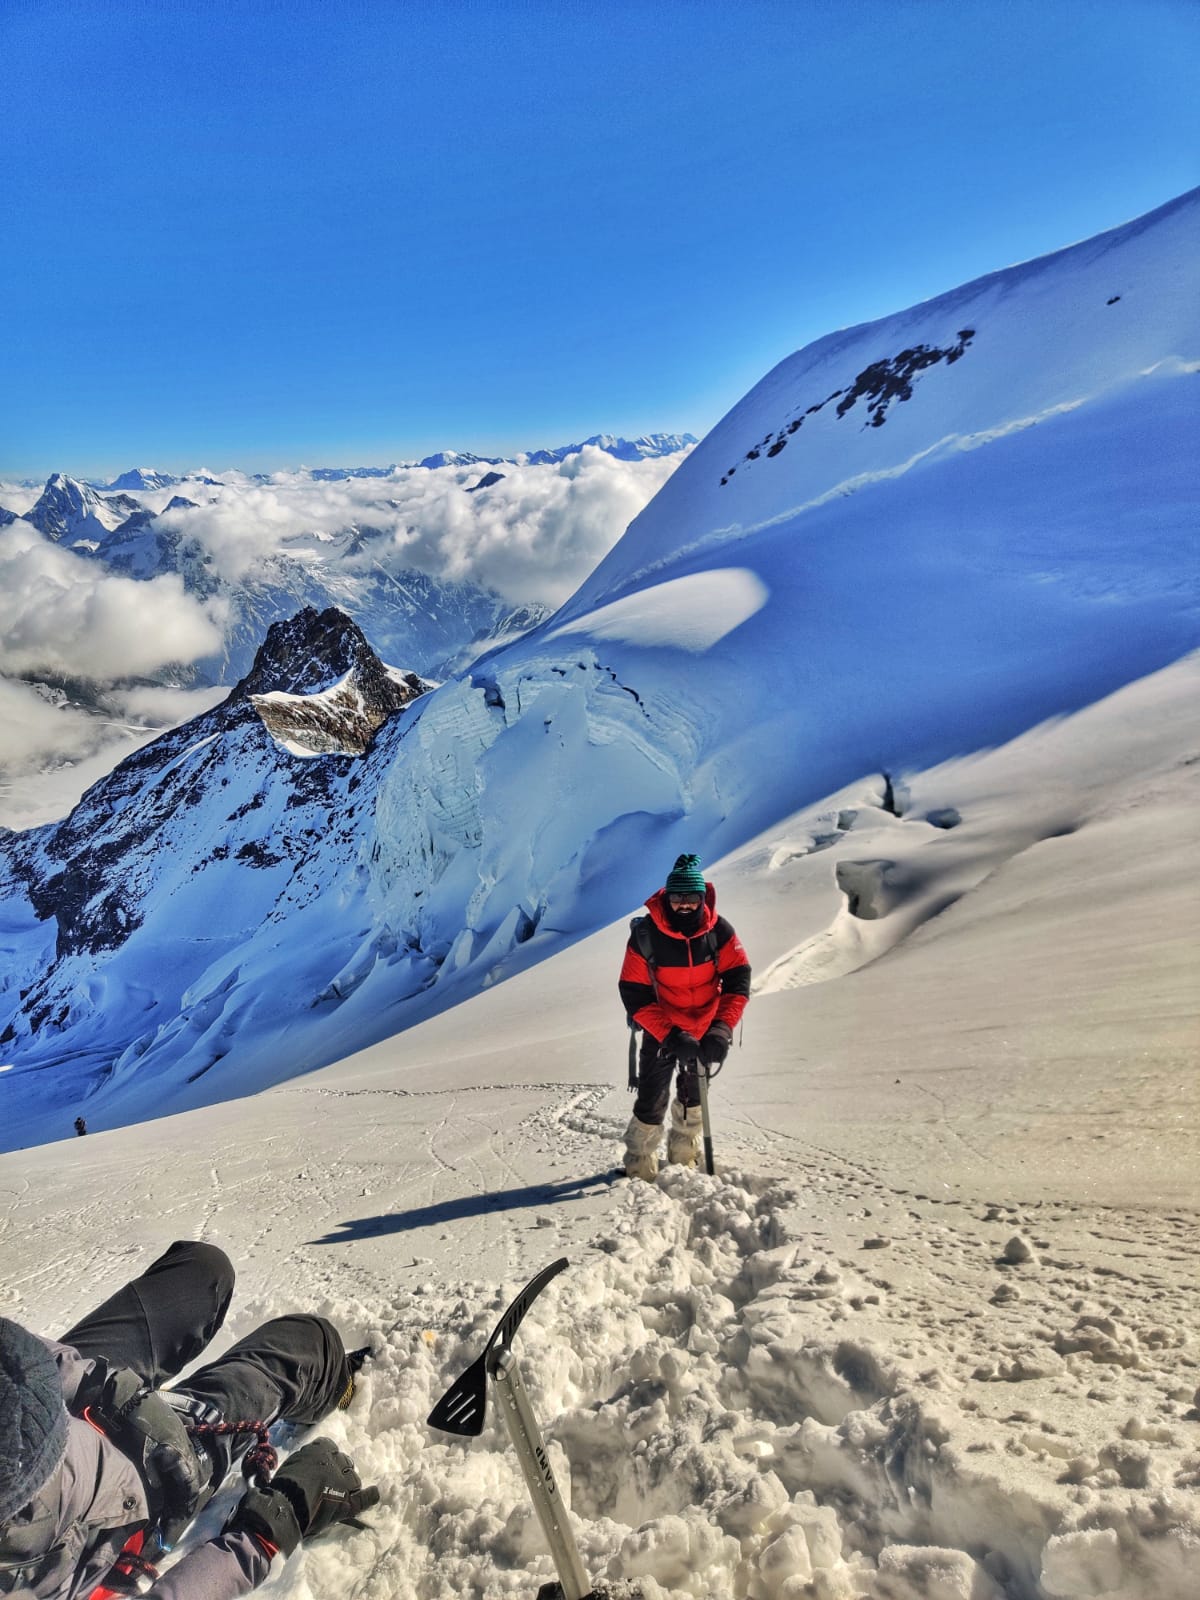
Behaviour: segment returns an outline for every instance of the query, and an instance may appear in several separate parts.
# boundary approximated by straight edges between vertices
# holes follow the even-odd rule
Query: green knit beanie
[[[665,887],[668,894],[698,893],[703,897],[707,889],[700,858],[694,854],[681,854],[677,858],[673,867],[667,877]]]

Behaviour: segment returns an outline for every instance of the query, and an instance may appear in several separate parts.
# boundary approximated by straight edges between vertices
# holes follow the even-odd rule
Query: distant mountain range
[[[353,478],[385,478],[396,471],[416,467],[431,469],[446,467],[555,464],[587,447],[594,447],[621,460],[634,461],[676,453],[698,443],[691,433],[651,433],[632,440],[602,432],[579,442],[550,449],[538,449],[507,457],[482,456],[463,451],[443,450],[417,461],[374,465],[318,467],[304,470],[313,481],[340,481]],[[181,477],[144,465],[127,470],[110,482],[92,479],[79,480],[101,493],[155,491],[188,483],[217,484],[221,481],[201,473],[189,473]],[[272,474],[257,473],[249,475],[254,482],[271,482]]]
[[[537,603],[516,606],[489,589],[468,581],[444,580],[394,562],[388,531],[366,524],[352,524],[333,535],[304,535],[284,540],[279,550],[260,559],[250,576],[227,580],[200,542],[170,526],[167,512],[195,508],[195,501],[176,495],[158,515],[126,495],[106,495],[59,472],[24,518],[50,539],[126,578],[146,581],[170,572],[181,576],[186,591],[202,602],[219,595],[229,603],[222,654],[189,665],[173,664],[162,676],[175,684],[232,684],[248,672],[268,627],[308,607],[320,613],[335,605],[369,631],[386,661],[436,677],[467,662],[481,650],[543,620],[551,608]]]
[[[24,518],[46,537],[123,576],[143,581],[177,572],[188,592],[203,602],[218,595],[229,603],[223,653],[193,664],[174,664],[160,676],[176,684],[229,685],[247,672],[268,626],[308,606],[319,612],[336,605],[363,627],[387,661],[436,677],[461,669],[480,651],[541,621],[551,609],[536,602],[516,607],[491,590],[469,581],[443,580],[399,563],[386,529],[354,522],[333,534],[308,534],[286,539],[245,578],[228,580],[201,543],[172,527],[167,513],[195,509],[205,489],[221,483],[205,473],[181,478],[141,465],[102,485],[55,472]],[[556,464],[590,446],[623,461],[637,461],[676,453],[697,442],[692,435],[656,433],[630,440],[603,433],[577,443],[506,458],[483,458],[468,452],[444,451],[407,466],[428,469]],[[307,473],[312,481],[387,477],[396,466],[320,467]],[[184,490],[157,513],[135,497],[174,487]],[[502,482],[505,473],[488,469],[466,489],[473,494]],[[17,515],[0,507],[0,527],[13,524]],[[254,481],[271,482],[267,475],[257,474]]]

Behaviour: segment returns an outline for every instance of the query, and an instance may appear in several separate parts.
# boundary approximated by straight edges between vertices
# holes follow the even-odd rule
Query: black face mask
[[[705,908],[703,904],[693,910],[687,910],[674,908],[667,904],[667,920],[670,926],[684,935],[691,936],[699,931]]]

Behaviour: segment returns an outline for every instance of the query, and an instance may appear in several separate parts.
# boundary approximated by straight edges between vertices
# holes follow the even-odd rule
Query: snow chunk
[[[979,1564],[963,1551],[939,1548],[895,1545],[886,1548],[880,1553],[877,1592],[881,1600],[1003,1600],[1003,1593]]]
[[[1068,1533],[1053,1537],[1047,1542],[1042,1563],[1041,1583],[1045,1592],[1056,1600],[1073,1600],[1077,1597],[1091,1597],[1113,1592],[1121,1587],[1123,1578],[1119,1536],[1113,1528]]]

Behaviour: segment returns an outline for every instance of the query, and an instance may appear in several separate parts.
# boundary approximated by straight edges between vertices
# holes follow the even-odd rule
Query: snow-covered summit
[[[471,452],[465,452],[449,449],[434,453],[422,459],[418,464],[421,468],[436,469],[447,467],[456,467],[473,466],[478,464],[494,466],[500,464],[504,458],[479,456]]]
[[[556,464],[588,447],[598,449],[619,460],[630,461],[644,460],[678,453],[697,443],[696,437],[689,433],[678,434],[656,432],[631,440],[605,433],[593,435],[580,442],[550,449],[541,449],[523,454],[518,459],[529,464]]]
[[[71,544],[82,541],[100,541],[131,516],[144,510],[139,502],[127,495],[101,495],[89,486],[62,473],[55,473],[48,479],[42,495],[24,516],[44,535],[58,543]]]
[[[113,480],[107,487],[109,491],[151,491],[171,487],[180,483],[181,479],[171,474],[160,472],[151,467],[136,467],[123,473]]]
[[[448,449],[425,458],[418,464],[424,468],[515,465],[556,465],[588,448],[594,448],[623,461],[640,461],[678,453],[697,443],[693,434],[656,433],[638,436],[634,441],[602,432],[584,440],[549,449],[543,448],[522,452],[512,457],[487,457]]]

